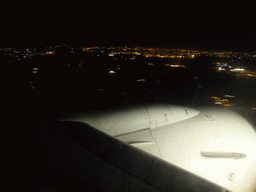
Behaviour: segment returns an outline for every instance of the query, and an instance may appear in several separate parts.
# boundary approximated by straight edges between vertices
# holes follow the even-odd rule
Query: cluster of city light
[[[235,96],[226,95],[225,94],[224,99],[219,98],[221,97],[212,96],[211,98],[214,102],[214,104],[223,106],[224,107],[233,107],[233,106],[237,104],[235,103],[230,103],[230,101],[226,98],[235,98]]]
[[[184,65],[172,64],[163,64],[166,66],[176,68],[185,68],[185,66]]]
[[[214,67],[217,71],[218,72],[225,71],[229,71],[233,73],[237,74],[237,76],[243,77],[249,79],[247,78],[252,78],[256,77],[256,71],[253,71],[247,70],[243,68],[238,67],[234,68],[234,67],[227,64],[228,63],[223,63],[217,62],[216,65],[218,66]]]
[[[111,74],[115,74],[117,72],[113,70],[109,70],[110,71],[107,73]]]
[[[233,72],[240,71],[244,71],[244,69],[242,68],[236,68],[229,70]]]
[[[95,46],[91,47],[78,47],[76,48],[71,45],[57,45],[53,46],[46,47],[44,51],[36,52],[36,48],[30,49],[23,49],[19,50],[13,47],[9,48],[1,48],[0,46],[0,50],[3,55],[9,54],[10,55],[18,54],[23,56],[27,56],[46,55],[54,55],[56,48],[62,47],[66,47],[70,49],[70,53],[75,53],[75,50],[80,49],[81,51],[92,52],[98,52],[105,53],[105,51],[108,56],[112,57],[117,54],[128,54],[132,55],[137,56],[141,55],[147,57],[170,58],[189,58],[193,59],[197,56],[211,56],[228,58],[235,57],[239,59],[243,57],[252,57],[250,58],[256,57],[256,52],[243,52],[221,51],[210,51],[191,49],[178,49],[180,48],[172,49],[156,47],[136,47],[120,46],[116,47],[112,46],[108,47]]]
[[[56,53],[53,51],[46,51],[45,54],[50,55],[54,55]]]
[[[248,78],[252,78],[256,77],[256,72],[254,71],[246,70],[242,68],[233,68],[235,69],[231,69],[230,71],[236,73],[241,77]]]

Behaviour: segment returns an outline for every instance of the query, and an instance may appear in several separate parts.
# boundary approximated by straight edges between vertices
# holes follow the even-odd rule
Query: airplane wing
[[[92,113],[74,112],[65,117],[59,117],[58,120],[70,120],[87,123],[99,130],[117,139],[142,150],[154,156],[180,168],[225,188],[232,191],[253,191],[256,187],[255,183],[256,177],[256,136],[255,131],[251,125],[243,118],[239,115],[229,110],[217,108],[202,108],[198,110],[189,108],[170,105],[153,105],[151,106],[137,106],[130,108],[125,108],[105,111],[101,113]]]
[[[20,116],[5,123],[1,130],[1,191],[19,191],[24,190],[29,191],[33,190],[38,192],[77,191],[181,191],[185,190],[200,191],[220,191],[225,189],[191,173],[139,149],[125,143],[84,123],[68,121],[60,122],[50,122],[45,119],[32,116]]]
[[[176,166],[166,162],[141,150],[131,146],[104,133],[84,123],[68,121],[63,122],[56,122],[54,127],[58,127],[60,132],[52,135],[43,135],[37,138],[36,141],[40,155],[40,162],[44,162],[53,174],[51,177],[55,181],[56,171],[67,182],[71,181],[75,184],[65,186],[71,187],[69,191],[78,186],[81,191],[88,189],[103,191],[182,191],[186,190],[199,191],[220,191],[225,189],[214,184]],[[40,170],[36,170],[37,173],[45,172],[45,169],[42,170],[39,165]],[[45,185],[49,180],[49,174],[44,183]],[[58,190],[59,185],[54,187],[55,190]]]

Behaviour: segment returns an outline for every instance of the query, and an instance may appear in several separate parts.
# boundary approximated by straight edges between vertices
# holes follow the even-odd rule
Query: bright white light
[[[235,68],[232,70],[237,71],[244,71],[244,69],[242,68]]]
[[[38,70],[38,68],[33,68],[33,70]]]
[[[219,67],[218,70],[221,71],[226,71],[226,69],[221,67]]]

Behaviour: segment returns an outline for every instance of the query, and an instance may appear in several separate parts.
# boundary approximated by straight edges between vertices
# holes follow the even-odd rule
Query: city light
[[[112,70],[110,70],[109,73],[111,74],[115,74],[116,72]]]

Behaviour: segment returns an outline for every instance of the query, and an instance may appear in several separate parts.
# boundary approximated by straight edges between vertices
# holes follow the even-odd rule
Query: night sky
[[[137,45],[152,46],[175,47],[193,47],[198,48],[244,50],[256,50],[256,38],[255,23],[256,25],[255,4],[251,1],[203,1],[187,1],[177,0],[155,1],[119,1],[99,1],[95,0],[77,1],[31,1],[33,0],[21,1],[16,0],[10,1],[6,0],[1,3],[1,33],[0,46],[38,46],[64,44],[95,45],[125,45],[132,46]]]

